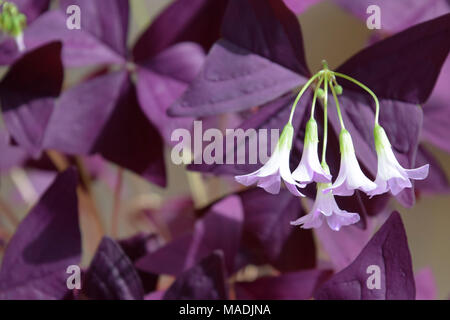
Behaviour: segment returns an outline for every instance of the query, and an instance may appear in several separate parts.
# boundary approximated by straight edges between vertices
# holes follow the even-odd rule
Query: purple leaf
[[[304,300],[312,298],[313,294],[318,287],[331,276],[332,272],[327,270],[320,270],[314,269],[291,273],[286,273],[279,276],[262,277],[252,282],[238,282],[234,284],[237,300]]]
[[[335,0],[335,2],[351,12],[365,22],[369,15],[367,12],[367,8],[371,5],[376,5],[380,7],[381,15],[382,16],[381,23],[382,29],[393,32],[397,32],[418,23],[431,19],[449,12],[450,10],[450,5],[448,0],[436,0],[432,1],[410,0],[395,1],[377,0],[360,0],[356,1],[352,0]]]
[[[295,228],[290,225],[290,221],[294,221],[300,217],[303,211],[299,199],[292,196],[287,190],[282,189],[278,195],[272,195],[259,188],[253,188],[238,194],[241,198],[244,209],[244,222],[243,237],[240,250],[241,259],[245,262],[258,265],[265,264],[270,264],[282,272],[296,271],[300,269],[306,269],[315,267],[316,261],[316,254],[312,231],[299,228]]]
[[[297,17],[287,8],[283,1],[275,0],[230,0],[224,19],[222,30],[223,38],[236,45],[284,67],[302,76],[309,76],[310,73],[306,64],[305,55],[303,48],[303,39]]]
[[[322,286],[315,295],[315,298],[320,300],[327,299],[334,299],[369,300],[373,299],[382,300],[395,300],[414,299],[416,293],[411,258],[407,242],[406,234],[399,213],[393,212],[386,222],[372,238],[352,264],[340,272],[335,275]],[[376,271],[367,268],[371,266],[379,267],[380,273],[380,288],[375,287],[369,290],[369,286],[376,285],[376,281],[371,281],[377,277]]]
[[[170,114],[177,116],[204,116],[233,111],[240,111],[266,103],[286,93],[305,82],[305,78],[309,73],[304,58],[301,30],[296,17],[280,0],[265,0],[261,1],[249,0],[236,1],[232,0],[227,9],[222,30],[223,38],[213,46],[206,60],[203,70],[180,100],[169,109]]]
[[[221,300],[228,299],[228,287],[226,281],[226,273],[223,254],[221,251],[215,251],[201,261],[196,265],[181,274],[166,292],[163,298],[165,300]]]
[[[90,154],[99,153],[108,160],[133,171],[160,186],[165,186],[166,182],[165,167],[163,156],[163,144],[160,136],[147,119],[138,104],[135,89],[125,71],[120,71],[92,79],[64,92],[59,100],[56,108],[50,120],[44,143],[46,148],[54,149],[71,154]]]
[[[63,78],[63,69],[60,56],[61,52],[61,43],[51,43],[28,53],[12,65],[8,72],[2,80],[0,84],[0,101],[2,106],[3,118],[7,128],[12,138],[31,155],[36,158],[40,155],[42,148],[42,141],[50,116],[53,111],[55,98],[57,98],[61,90]]]
[[[266,103],[288,92],[305,81],[305,78],[288,69],[250,52],[246,49],[240,48],[225,40],[220,40],[211,50],[199,76],[191,85],[181,98],[169,110],[169,114],[176,116],[208,116],[226,112],[240,111]]]
[[[224,254],[224,262],[229,273],[235,272],[235,258],[240,244],[243,215],[241,203],[239,198],[235,196],[230,196],[212,205],[201,219],[196,222],[193,232],[177,238],[165,246],[153,253],[145,256],[137,261],[136,266],[141,270],[158,274],[172,274],[176,275],[196,264],[201,259],[208,255],[215,250],[221,250]]]
[[[167,110],[181,95],[186,89],[189,83],[196,77],[200,70],[204,60],[204,54],[202,50],[198,45],[191,43],[182,43],[171,47],[161,53],[157,56],[140,64],[137,70],[137,91],[140,104],[143,110],[149,119],[158,129],[160,133],[164,138],[166,142],[171,143],[171,135],[174,129],[183,128],[190,129],[192,125],[192,118],[171,118],[167,116]]]
[[[418,104],[425,102],[432,92],[442,66],[450,50],[450,13],[433,20],[417,25],[377,43],[361,51],[339,67],[337,71],[349,75],[363,83],[370,88],[381,98],[398,100]],[[355,88],[343,80],[342,85]]]
[[[68,266],[79,264],[81,257],[81,238],[78,220],[78,204],[76,192],[77,178],[75,170],[69,169],[63,173],[59,174],[55,181],[29,213],[19,226],[15,234],[9,243],[4,256],[0,276],[0,299],[62,299],[68,292],[66,284],[67,275],[66,270]]]
[[[220,35],[220,28],[222,20],[228,0],[217,0],[213,1],[207,0],[177,0],[168,6],[155,20],[141,36],[135,46],[133,54],[135,60],[141,62],[157,55],[169,47],[179,42],[190,41],[199,43],[207,52]]]
[[[101,300],[142,300],[144,296],[144,290],[140,279],[131,261],[125,254],[118,243],[108,237],[104,237],[101,242],[87,272],[84,280],[83,291],[90,299]]]
[[[417,272],[415,276],[416,292],[416,300],[436,300],[438,293],[436,282],[432,272],[431,268],[425,268]]]

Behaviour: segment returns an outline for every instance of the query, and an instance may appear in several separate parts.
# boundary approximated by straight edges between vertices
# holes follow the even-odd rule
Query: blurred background
[[[155,187],[132,173],[124,172],[122,189],[118,211],[118,225],[116,237],[123,238],[134,234],[138,231],[153,231],[153,226],[149,219],[142,215],[142,209],[159,208],[164,201],[182,195],[192,195],[196,206],[200,207],[225,194],[231,190],[231,185],[225,180],[207,176],[201,184],[199,173],[186,173],[183,166],[175,166],[171,163],[169,149],[166,153],[168,171],[168,189]],[[414,208],[406,209],[395,203],[393,205],[401,212],[406,228],[415,272],[425,267],[431,267],[437,282],[440,299],[448,298],[450,293],[450,249],[450,197],[446,195],[432,195],[420,194]],[[308,9],[299,17],[303,32],[307,61],[311,70],[315,71],[319,69],[321,60],[326,59],[332,70],[366,45],[372,33],[363,22],[330,1],[324,1]],[[18,168],[0,177],[0,218],[9,232],[13,232],[15,225],[5,215],[10,214],[5,206],[12,208],[15,216],[12,220],[20,221],[32,205],[33,200],[25,175],[33,176],[33,172],[24,172]],[[116,195],[114,191],[119,169],[111,164],[106,175],[111,179],[94,181],[93,191],[101,216],[102,223],[107,233],[111,233],[112,221],[110,214],[114,209]],[[131,0],[132,12],[131,29],[132,35],[129,39],[131,45],[157,14],[168,4],[171,0]],[[84,264],[87,265],[100,239],[89,237],[93,224],[89,217],[81,216],[85,250]],[[65,74],[65,86],[70,86],[89,73],[92,69],[72,69]],[[446,170],[446,174],[450,176],[450,155],[427,144],[426,148],[437,157]],[[25,203],[15,202],[14,197],[18,198],[17,189],[21,190],[21,197],[29,195],[29,201]],[[40,174],[40,179],[48,179],[47,186],[54,176],[50,172],[47,176]]]

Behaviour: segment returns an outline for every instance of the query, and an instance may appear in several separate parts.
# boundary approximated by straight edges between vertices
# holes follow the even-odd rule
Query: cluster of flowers
[[[292,222],[291,225],[300,225],[304,228],[319,228],[325,219],[332,230],[339,231],[341,227],[357,223],[360,219],[359,214],[342,210],[337,205],[334,196],[352,196],[356,190],[361,190],[371,197],[377,195],[388,192],[396,195],[404,189],[412,186],[410,179],[422,180],[427,177],[429,168],[427,164],[415,169],[406,169],[401,166],[395,156],[385,131],[379,123],[379,101],[375,94],[365,85],[353,78],[343,74],[329,70],[324,60],[323,69],[310,78],[298,95],[292,108],[290,118],[283,130],[277,145],[271,157],[265,165],[258,170],[249,174],[236,176],[236,180],[243,185],[248,186],[255,184],[272,194],[278,194],[280,190],[281,178],[289,191],[296,196],[304,196],[297,188],[304,188],[308,183],[317,182],[317,193],[315,202],[310,213]],[[337,83],[336,76],[352,82],[368,92],[374,98],[376,106],[375,123],[373,133],[378,162],[377,178],[374,182],[367,178],[361,169],[357,160],[351,135],[345,126],[339,106],[338,95],[342,94],[343,88]],[[303,152],[300,162],[295,170],[291,173],[290,164],[290,156],[294,134],[292,120],[298,101],[311,84],[317,80],[312,104],[311,117],[306,125]],[[326,159],[327,137],[327,119],[328,89],[330,89],[335,102],[341,127],[339,139],[341,158],[339,174],[333,183]],[[314,117],[317,98],[323,100],[324,114],[324,130],[322,158],[319,162],[318,147],[318,126]]]

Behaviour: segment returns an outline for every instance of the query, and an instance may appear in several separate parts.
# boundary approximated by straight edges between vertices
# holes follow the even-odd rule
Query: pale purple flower
[[[272,194],[278,194],[280,190],[281,179],[283,179],[288,190],[295,196],[305,196],[299,192],[298,187],[302,188],[304,185],[298,183],[293,179],[289,164],[290,153],[292,145],[294,130],[291,124],[287,124],[284,128],[273,154],[264,166],[252,173],[235,177],[236,181],[246,186],[249,186],[255,183],[266,191]]]
[[[376,188],[367,193],[372,196],[384,193],[390,190],[393,195],[397,195],[399,193],[405,188],[411,188],[412,186],[410,179],[421,180],[425,179],[428,175],[429,169],[429,165],[427,164],[415,169],[406,169],[401,166],[393,153],[391,145],[384,129],[379,125],[377,125],[374,130],[375,145],[378,158],[378,168],[376,180],[375,179]]]
[[[324,190],[325,193],[332,191],[334,195],[345,196],[349,196],[353,195],[355,190],[358,189],[368,193],[376,188],[376,184],[366,177],[362,171],[357,160],[351,136],[347,130],[343,129],[341,132],[339,137],[341,158],[340,168],[338,176],[336,180],[332,185]]]
[[[333,193],[331,192],[324,193],[323,190],[331,186],[331,183],[326,184],[322,183],[317,183],[317,192],[315,202],[309,214],[306,215],[292,222],[291,225],[301,225],[301,227],[306,229],[315,228],[320,228],[325,219],[330,228],[335,231],[339,231],[341,227],[357,223],[360,219],[359,214],[345,211],[339,208],[335,200]],[[329,170],[327,165],[325,165],[325,170],[329,175]]]
[[[320,164],[318,153],[318,130],[316,121],[312,118],[308,122],[306,127],[303,152],[301,160],[298,166],[291,175],[297,181],[301,183],[308,183],[313,181],[322,183],[326,183],[331,182],[331,175],[326,173]]]

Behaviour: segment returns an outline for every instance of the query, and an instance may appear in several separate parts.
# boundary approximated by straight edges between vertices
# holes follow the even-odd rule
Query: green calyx
[[[292,146],[293,137],[294,133],[294,129],[292,125],[289,123],[287,124],[286,124],[280,136],[277,147],[280,148],[287,148],[290,150]]]
[[[354,148],[351,136],[349,132],[345,129],[342,129],[340,133],[339,140],[340,146],[340,150],[341,154],[355,153]]]
[[[20,12],[15,4],[8,2],[4,2],[0,0],[0,7],[1,11],[0,16],[0,30],[7,34],[11,36],[16,37],[22,34],[24,29],[26,28],[27,20],[25,15]]]
[[[310,118],[307,123],[306,125],[305,136],[304,144],[313,143],[317,143],[319,142],[318,135],[318,128],[317,123],[314,118]]]
[[[389,140],[385,131],[378,123],[374,128],[374,135],[375,147],[378,154],[382,149],[383,149],[387,147],[391,147]]]

